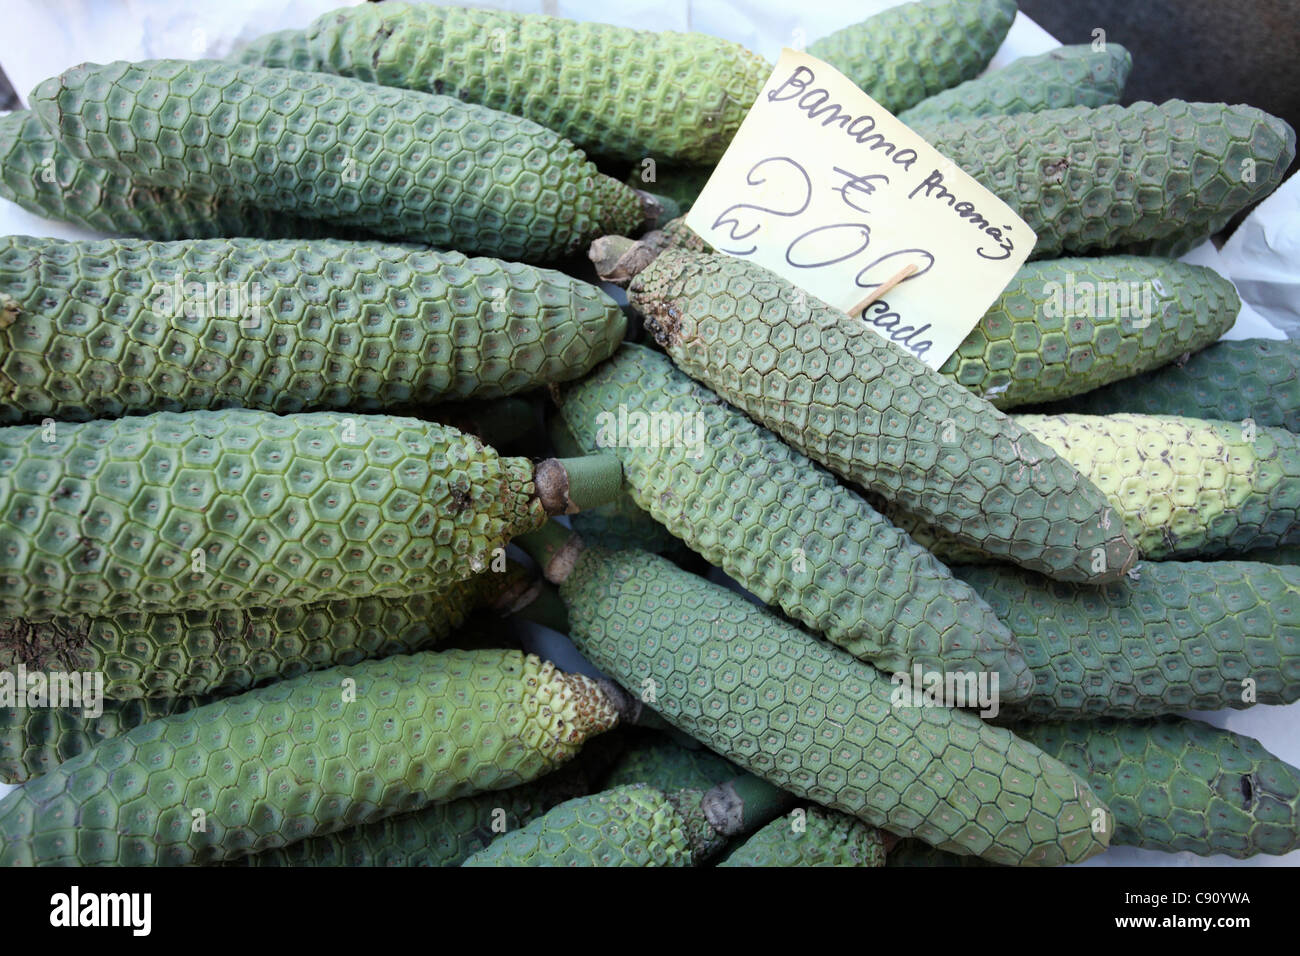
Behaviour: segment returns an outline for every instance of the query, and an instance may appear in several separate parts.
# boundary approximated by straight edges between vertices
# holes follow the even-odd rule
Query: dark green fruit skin
[[[312,54],[306,30],[286,29],[258,37],[239,49],[230,58],[233,62],[270,68],[285,68],[303,71],[319,70],[320,64]]]
[[[411,404],[502,396],[582,375],[620,344],[627,322],[617,304],[597,288],[549,269],[397,245],[323,240],[70,241],[19,236],[0,239],[0,297],[8,319],[0,330],[0,423],[41,420],[83,421],[134,413],[243,406],[286,413],[329,407],[364,412]]]
[[[887,671],[911,672],[914,663],[934,672],[997,672],[1004,701],[1027,694],[1033,681],[1021,655],[989,608],[938,562],[822,469],[675,368],[665,356],[645,348],[625,344],[613,357],[564,393],[560,415],[583,451],[599,449],[619,456],[628,493],[658,522],[761,599],[776,606],[852,654]],[[698,446],[676,441],[645,448],[603,433],[601,415],[617,415],[621,407],[632,415],[671,414],[702,425]]]
[[[516,565],[500,573],[486,571],[437,592],[398,597],[362,597],[273,609],[199,609],[173,614],[129,613],[112,617],[57,618],[49,622],[0,621],[0,669],[24,668],[49,672],[101,672],[104,676],[103,694],[107,699],[166,698],[192,695],[237,693],[269,680],[288,678],[308,671],[378,657],[427,649],[451,634],[475,608],[511,590],[527,588],[530,572]]]
[[[520,829],[506,834],[461,864],[467,867],[686,867],[698,865],[722,847],[724,840],[713,832],[699,805],[704,792],[696,790],[667,791],[637,782],[569,800]]]
[[[1172,852],[1188,851],[1202,855],[1222,854],[1239,859],[1259,854],[1285,854],[1300,847],[1300,770],[1271,755],[1257,740],[1187,718],[1171,716],[1146,720],[1015,724],[1015,733],[1038,745],[1075,771],[1113,811],[1115,828],[1111,843]]]
[[[1105,811],[1088,788],[1053,759],[967,711],[943,707],[893,706],[894,685],[875,669],[785,623],[734,592],[684,572],[663,559],[638,552],[602,552],[585,549],[560,591],[570,615],[570,635],[581,652],[607,675],[644,700],[674,726],[778,788],[899,834],[919,836],[935,846],[1011,864],[1052,865],[1079,861],[1103,849],[1107,840],[1092,833],[1093,810]]]
[[[606,730],[617,718],[590,680],[557,674],[551,666],[513,651],[452,651],[393,657],[307,674],[205,705],[189,713],[157,719],[103,742],[0,799],[0,865],[178,865],[214,863],[483,791],[504,789],[541,776],[572,758],[587,735]],[[203,826],[195,828],[197,810],[203,811]]]
[[[714,162],[719,159],[770,75],[770,65],[738,44],[705,34],[641,31],[608,25],[542,16],[449,6],[389,2],[383,5],[365,4],[326,13],[307,29],[312,54],[324,70],[381,84],[443,94],[522,116],[568,138],[593,155],[629,160],[658,155],[685,162]]]
[[[507,833],[521,828],[560,803],[588,792],[591,786],[580,755],[575,760],[537,780],[504,790],[477,794],[329,834],[302,840],[277,849],[251,854],[229,861],[225,865],[248,867],[456,867],[494,841],[501,832],[493,828],[504,826]]]
[[[788,816],[772,821],[730,852],[718,865],[722,867],[793,867],[798,866],[877,867],[885,865],[886,856],[883,837],[880,831],[851,816],[813,806],[804,807],[806,829],[796,832]]]
[[[602,783],[602,789],[629,784],[644,783],[662,790],[689,789],[705,790],[739,776],[742,772],[735,764],[703,747],[689,749],[662,732],[628,727],[628,744],[615,759]]]
[[[653,179],[646,179],[647,169],[638,161],[624,181],[633,188],[645,190],[658,196],[668,198],[676,202],[681,215],[687,213],[715,170],[713,165],[681,165],[664,162],[656,162]],[[671,222],[674,217],[665,217]]]
[[[1214,562],[1139,562],[1129,581],[1092,588],[1053,582],[1015,568],[959,566],[953,570],[985,599],[1018,641],[1035,675],[1035,689],[1028,698],[1005,708],[1006,719],[1084,720],[1102,716],[1131,718],[1198,710],[1240,709],[1256,704],[1288,704],[1300,699],[1300,569],[1240,561]],[[1255,682],[1248,696],[1244,681]]]
[[[1208,268],[1165,259],[1129,256],[1049,259],[1024,265],[939,372],[1002,409],[1071,396],[1159,366],[1212,344],[1235,323],[1241,303],[1232,283]]]
[[[1159,105],[1141,102],[1128,106],[1084,107],[944,122],[923,131],[931,144],[1010,206],[1038,236],[1031,257],[1042,258],[1104,250],[1143,255],[1178,256],[1223,227],[1233,214],[1274,191],[1295,155],[1295,131],[1283,121],[1251,107],[1169,101]],[[1254,182],[1243,179],[1243,161],[1252,162]]]
[[[808,45],[808,53],[832,65],[890,112],[897,114],[935,94],[977,76],[991,60],[1005,37],[1017,12],[1015,0],[922,0],[893,6],[865,20],[839,30]]]
[[[256,202],[229,196],[214,196],[134,182],[128,177],[76,159],[30,111],[17,111],[0,117],[0,198],[8,199],[34,215],[65,221],[99,233],[167,240],[235,236],[309,238],[358,232],[330,223],[263,208]]]
[[[102,701],[102,713],[95,717],[86,716],[80,708],[32,708],[0,707],[0,783],[20,784],[46,773],[106,740],[117,737],[142,724],[173,714],[182,714],[210,702],[213,698],[184,697]]]
[[[938,122],[992,115],[1006,115],[1072,107],[1097,107],[1119,102],[1132,64],[1131,54],[1121,45],[1107,42],[1103,51],[1095,51],[1090,44],[1063,46],[1039,55],[1021,57],[999,69],[935,94],[897,116],[902,122],[915,129],[923,129]]]
[[[843,477],[893,501],[984,552],[1059,579],[1096,584],[1119,579],[1136,558],[1135,547],[1103,494],[1061,457],[1006,416],[884,337],[863,333],[859,322],[756,264],[741,259],[674,249],[662,253],[629,285],[629,301],[645,315],[645,323],[678,366],[803,452]]]
[[[396,596],[432,591],[486,569],[513,536],[542,526],[547,516],[533,481],[533,464],[524,458],[502,458],[476,439],[437,424],[400,417],[323,412],[286,416],[244,409],[156,414],[88,423],[0,427],[0,617],[45,620],[61,616],[280,606],[367,595]]]
[[[366,230],[378,235],[515,260],[550,260],[573,252],[597,236],[636,229],[644,217],[641,199],[628,186],[602,175],[576,146],[532,122],[447,97],[377,86],[344,77],[210,61],[158,60],[81,65],[39,85],[30,95],[33,111],[75,157],[137,182],[259,203],[267,208]]]
[[[1300,433],[1300,343],[1288,340],[1249,339],[1219,342],[1180,361],[1092,391],[1033,409],[1044,414],[1076,413],[1101,415],[1122,412],[1170,415],[1226,421],[1253,420],[1257,425],[1280,427]]]

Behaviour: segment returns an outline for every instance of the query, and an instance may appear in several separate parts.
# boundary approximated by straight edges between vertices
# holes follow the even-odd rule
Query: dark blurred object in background
[[[0,112],[11,111],[19,108],[19,103],[17,95],[4,73],[0,69]]]
[[[1107,40],[1123,44],[1134,56],[1123,102],[1182,100],[1249,104],[1283,118],[1295,128],[1300,128],[1300,72],[1296,71],[1300,52],[1300,0],[1240,0],[1231,4],[1218,0],[1017,0],[1021,10],[1064,44],[1091,43],[1093,29],[1103,28]]]

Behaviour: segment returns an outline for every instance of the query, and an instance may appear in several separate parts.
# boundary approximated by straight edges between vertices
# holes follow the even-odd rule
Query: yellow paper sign
[[[1011,209],[830,66],[802,52],[787,49],[685,221],[718,251],[755,261],[834,306],[861,316],[867,327],[897,343],[935,369],[952,354],[1026,260],[1037,236]],[[863,309],[859,305],[909,266],[914,271]]]

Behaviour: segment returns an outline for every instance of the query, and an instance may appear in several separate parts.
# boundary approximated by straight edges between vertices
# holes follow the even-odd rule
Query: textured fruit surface
[[[1174,417],[1119,414],[1110,416],[1013,416],[1030,432],[1057,451],[1105,493],[1146,559],[1201,556],[1300,543],[1300,436],[1284,429]]]
[[[101,742],[119,736],[140,725],[173,714],[182,714],[209,702],[209,698],[183,697],[126,700],[102,700],[102,711],[96,716],[88,716],[81,708],[21,707],[0,707],[0,783],[19,784],[48,772],[60,764],[85,752]]]
[[[682,215],[687,213],[715,170],[712,165],[696,165],[661,163],[656,162],[653,179],[647,179],[648,171],[639,161],[625,180],[629,186],[653,193],[657,196],[666,197],[676,202]]]
[[[795,866],[878,867],[885,864],[885,849],[881,832],[852,816],[811,806],[768,824],[750,837],[718,865],[725,867],[791,867]],[[793,822],[798,817],[798,826]]]
[[[1103,495],[1062,458],[996,409],[885,338],[863,330],[861,323],[754,263],[727,256],[674,250],[662,252],[629,286],[629,300],[677,366],[765,425],[799,450],[844,477],[908,509],[974,547],[1059,579],[1097,583],[1118,578],[1135,560],[1133,546]]]
[[[1103,249],[1141,254],[1178,256],[1219,229],[1239,210],[1273,192],[1295,155],[1295,132],[1285,122],[1253,107],[1171,101],[1158,105],[1142,102],[1127,106],[1081,107],[941,123],[924,129],[928,141],[1016,211],[1038,236],[1032,255],[1039,258]]]
[[[1056,756],[1085,780],[1113,811],[1115,831],[1110,842],[1172,852],[1187,851],[1203,855],[1223,854],[1239,859],[1258,854],[1285,854],[1300,847],[1300,771],[1269,753],[1257,740],[1187,718],[1173,716],[1136,721],[1108,720],[1015,725],[1015,732]]]
[[[170,413],[85,423],[0,428],[0,617],[40,620],[56,616],[278,606],[365,595],[400,595],[431,591],[484,569],[511,536],[544,524],[546,512],[535,493],[532,464],[525,459],[501,458],[479,441],[443,426],[414,419],[324,412],[290,416],[240,409]]]
[[[1277,565],[1300,565],[1300,546],[1291,545],[1272,548],[1255,549],[1246,552],[1243,558],[1251,561],[1264,562]]]
[[[1210,269],[1173,260],[1127,256],[1043,260],[1024,265],[940,371],[998,407],[1005,408],[1071,396],[1164,364],[1183,354],[1209,346],[1234,324],[1241,305],[1233,284]]]
[[[573,867],[603,866],[608,867],[691,866],[696,864],[688,820],[678,809],[677,800],[657,788],[640,783],[612,788],[597,794],[579,797],[557,806],[523,828],[504,835],[466,861],[464,867],[568,866]]]
[[[496,840],[504,826],[506,833],[520,828],[558,804],[584,793],[589,783],[581,770],[582,752],[575,760],[536,780],[503,790],[477,794],[328,834],[297,841],[281,848],[245,855],[228,862],[235,866],[284,867],[300,866],[393,867],[455,867]]]
[[[229,59],[237,63],[272,68],[285,68],[303,71],[319,70],[320,66],[313,55],[306,31],[297,29],[285,29],[258,37],[237,50]]]
[[[158,60],[79,66],[39,85],[31,94],[32,110],[75,156],[138,182],[258,203],[272,209],[453,249],[524,260],[555,258],[578,248],[597,235],[631,231],[644,219],[640,197],[624,184],[603,175],[568,141],[528,120],[442,96],[382,87],[343,77],[209,61]]]
[[[1013,634],[1035,674],[1035,688],[1029,698],[1007,708],[1007,713],[1038,719],[1084,719],[1097,716],[1132,717],[1300,701],[1300,568],[1236,561],[1217,562],[1140,562],[1129,580],[1099,587],[1063,584],[1010,567],[956,567],[955,573],[977,590]]]
[[[935,672],[997,672],[1005,700],[1026,694],[1033,680],[1017,648],[987,606],[937,561],[819,467],[679,371],[665,356],[645,348],[625,344],[613,357],[564,393],[561,418],[583,450],[599,449],[617,454],[623,465],[625,486],[637,503],[672,532],[762,600],[775,605],[857,657],[872,661],[884,670],[910,672],[914,664]],[[651,422],[682,428],[652,441]]]
[[[768,78],[772,67],[737,44],[707,35],[634,30],[603,24],[489,10],[392,2],[382,5],[362,5],[327,13],[308,28],[312,52],[325,70],[378,83],[453,96],[527,118],[568,138],[594,155],[635,160],[654,155],[696,163],[719,159]]]
[[[1180,361],[1121,382],[1089,392],[1035,411],[1058,413],[1073,412],[1098,415],[1125,412],[1180,416],[1228,421],[1253,420],[1257,425],[1282,427],[1300,433],[1300,343],[1287,340],[1247,339],[1217,343]]]
[[[132,182],[130,178],[77,160],[30,111],[17,111],[0,117],[0,195],[36,215],[70,222],[97,232],[145,237],[163,240],[225,236],[306,237],[354,232],[327,223],[267,209],[239,197],[202,195],[170,188]]]
[[[785,623],[734,592],[684,572],[663,559],[642,553],[584,551],[561,591],[570,615],[570,636],[594,664],[660,713],[667,721],[776,787],[902,835],[915,835],[947,850],[983,856],[997,862],[1047,865],[1078,861],[1104,849],[1106,839],[1091,832],[1093,811],[1106,812],[1093,793],[1057,761],[967,711],[939,706],[895,706],[893,683],[871,667]]]
[[[396,405],[504,395],[579,376],[614,351],[627,324],[615,302],[597,288],[549,269],[389,244],[347,242],[242,239],[163,242],[116,240],[80,242],[19,236],[0,239],[0,294],[7,316],[0,333],[0,421],[38,420],[45,416],[78,421],[144,411],[176,411],[237,405],[287,412],[326,407],[372,411]]]
[[[742,771],[731,762],[702,747],[692,749],[682,745],[666,734],[648,729],[632,736],[624,750],[616,757],[603,781],[605,788],[637,783],[644,783],[665,791],[685,788],[704,790],[740,775]]]
[[[898,119],[916,129],[922,129],[937,122],[990,115],[1006,115],[1072,107],[1097,107],[1119,102],[1132,64],[1130,52],[1118,44],[1108,42],[1103,51],[1095,51],[1091,44],[1063,46],[1039,55],[1020,57],[1001,68],[937,93],[900,114]]]
[[[500,573],[488,570],[436,592],[397,597],[363,597],[278,608],[205,608],[170,614],[127,613],[112,617],[64,617],[45,622],[0,620],[0,668],[11,669],[20,663],[30,671],[103,673],[103,693],[109,700],[239,692],[270,679],[291,677],[310,670],[428,648],[450,635],[477,606],[512,587],[526,588],[530,573],[518,565]]]
[[[558,673],[553,666],[513,651],[448,651],[395,657],[311,673],[144,724],[103,743],[26,784],[0,801],[0,862],[6,865],[61,864],[174,865],[216,862],[478,792],[506,788],[538,777],[573,757],[585,737],[613,726],[615,712],[590,678]],[[193,827],[194,811],[202,811],[203,828]]]
[[[1009,29],[1017,11],[1015,0],[921,0],[892,6],[870,18],[837,31],[808,45],[808,53],[832,65],[888,110],[896,114],[934,94],[977,76],[993,57]]]

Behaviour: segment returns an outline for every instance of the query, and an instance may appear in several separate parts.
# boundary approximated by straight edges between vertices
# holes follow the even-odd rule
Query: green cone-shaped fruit
[[[887,339],[863,330],[861,323],[756,264],[737,258],[673,249],[660,254],[629,286],[629,301],[646,316],[645,323],[678,366],[805,453],[845,478],[898,504],[980,550],[1059,579],[1095,584],[1120,578],[1137,557],[1132,543],[1101,492],[1057,453],[1000,412]]]
[[[1262,854],[1284,854],[1300,848],[1300,770],[1271,755],[1257,740],[1187,718],[1171,716],[1137,721],[1108,720],[1014,725],[1016,733],[1037,744],[1075,771],[1113,809],[1115,830],[1111,843],[1173,852],[1188,851],[1203,855],[1224,854],[1238,859]]]
[[[79,66],[39,85],[31,94],[32,110],[76,158],[142,183],[258,203],[269,209],[324,220],[387,237],[416,240],[444,248],[522,260],[546,260],[570,253],[600,234],[633,230],[646,217],[640,196],[624,184],[599,173],[579,148],[530,121],[448,97],[378,86],[343,77],[209,61],[156,60]]]
[[[914,835],[942,848],[1010,864],[1059,864],[1081,860],[1103,850],[1112,823],[1103,805],[1084,784],[1056,760],[967,711],[942,706],[918,706],[895,693],[903,689],[871,667],[783,622],[733,591],[695,577],[658,557],[636,552],[587,551],[582,552],[560,590],[569,611],[571,638],[593,663],[677,727],[776,787],[901,835]]]
[[[736,43],[703,34],[642,31],[602,24],[484,9],[392,2],[381,5],[361,5],[330,12],[316,20],[308,30],[311,52],[324,70],[381,84],[446,95],[525,117],[565,137],[595,156],[633,160],[654,155],[687,162],[711,162],[719,159],[771,73],[771,66]]]
[[[452,651],[393,657],[311,673],[144,724],[96,746],[0,799],[0,863],[7,865],[173,865],[213,863],[482,791],[508,788],[543,775],[573,757],[585,738],[613,726],[617,713],[591,679],[557,672],[553,666],[512,651]]]
[[[500,396],[580,376],[618,347],[627,323],[615,302],[597,288],[549,269],[396,245],[352,242],[239,239],[156,242],[125,240],[79,242],[18,236],[0,239],[0,298],[6,314],[0,329],[0,421],[104,419],[134,412],[177,411],[237,405],[287,413],[325,407],[369,412],[400,405]]]
[[[807,47],[810,54],[831,64],[888,110],[896,114],[941,91],[977,76],[986,67],[1005,37],[1017,12],[1015,0],[921,0],[903,3],[816,40]]]
[[[787,816],[773,821],[746,840],[717,865],[724,867],[793,867],[816,866],[841,867],[877,867],[885,865],[886,856],[882,832],[852,816],[823,809],[814,805],[798,809]]]

